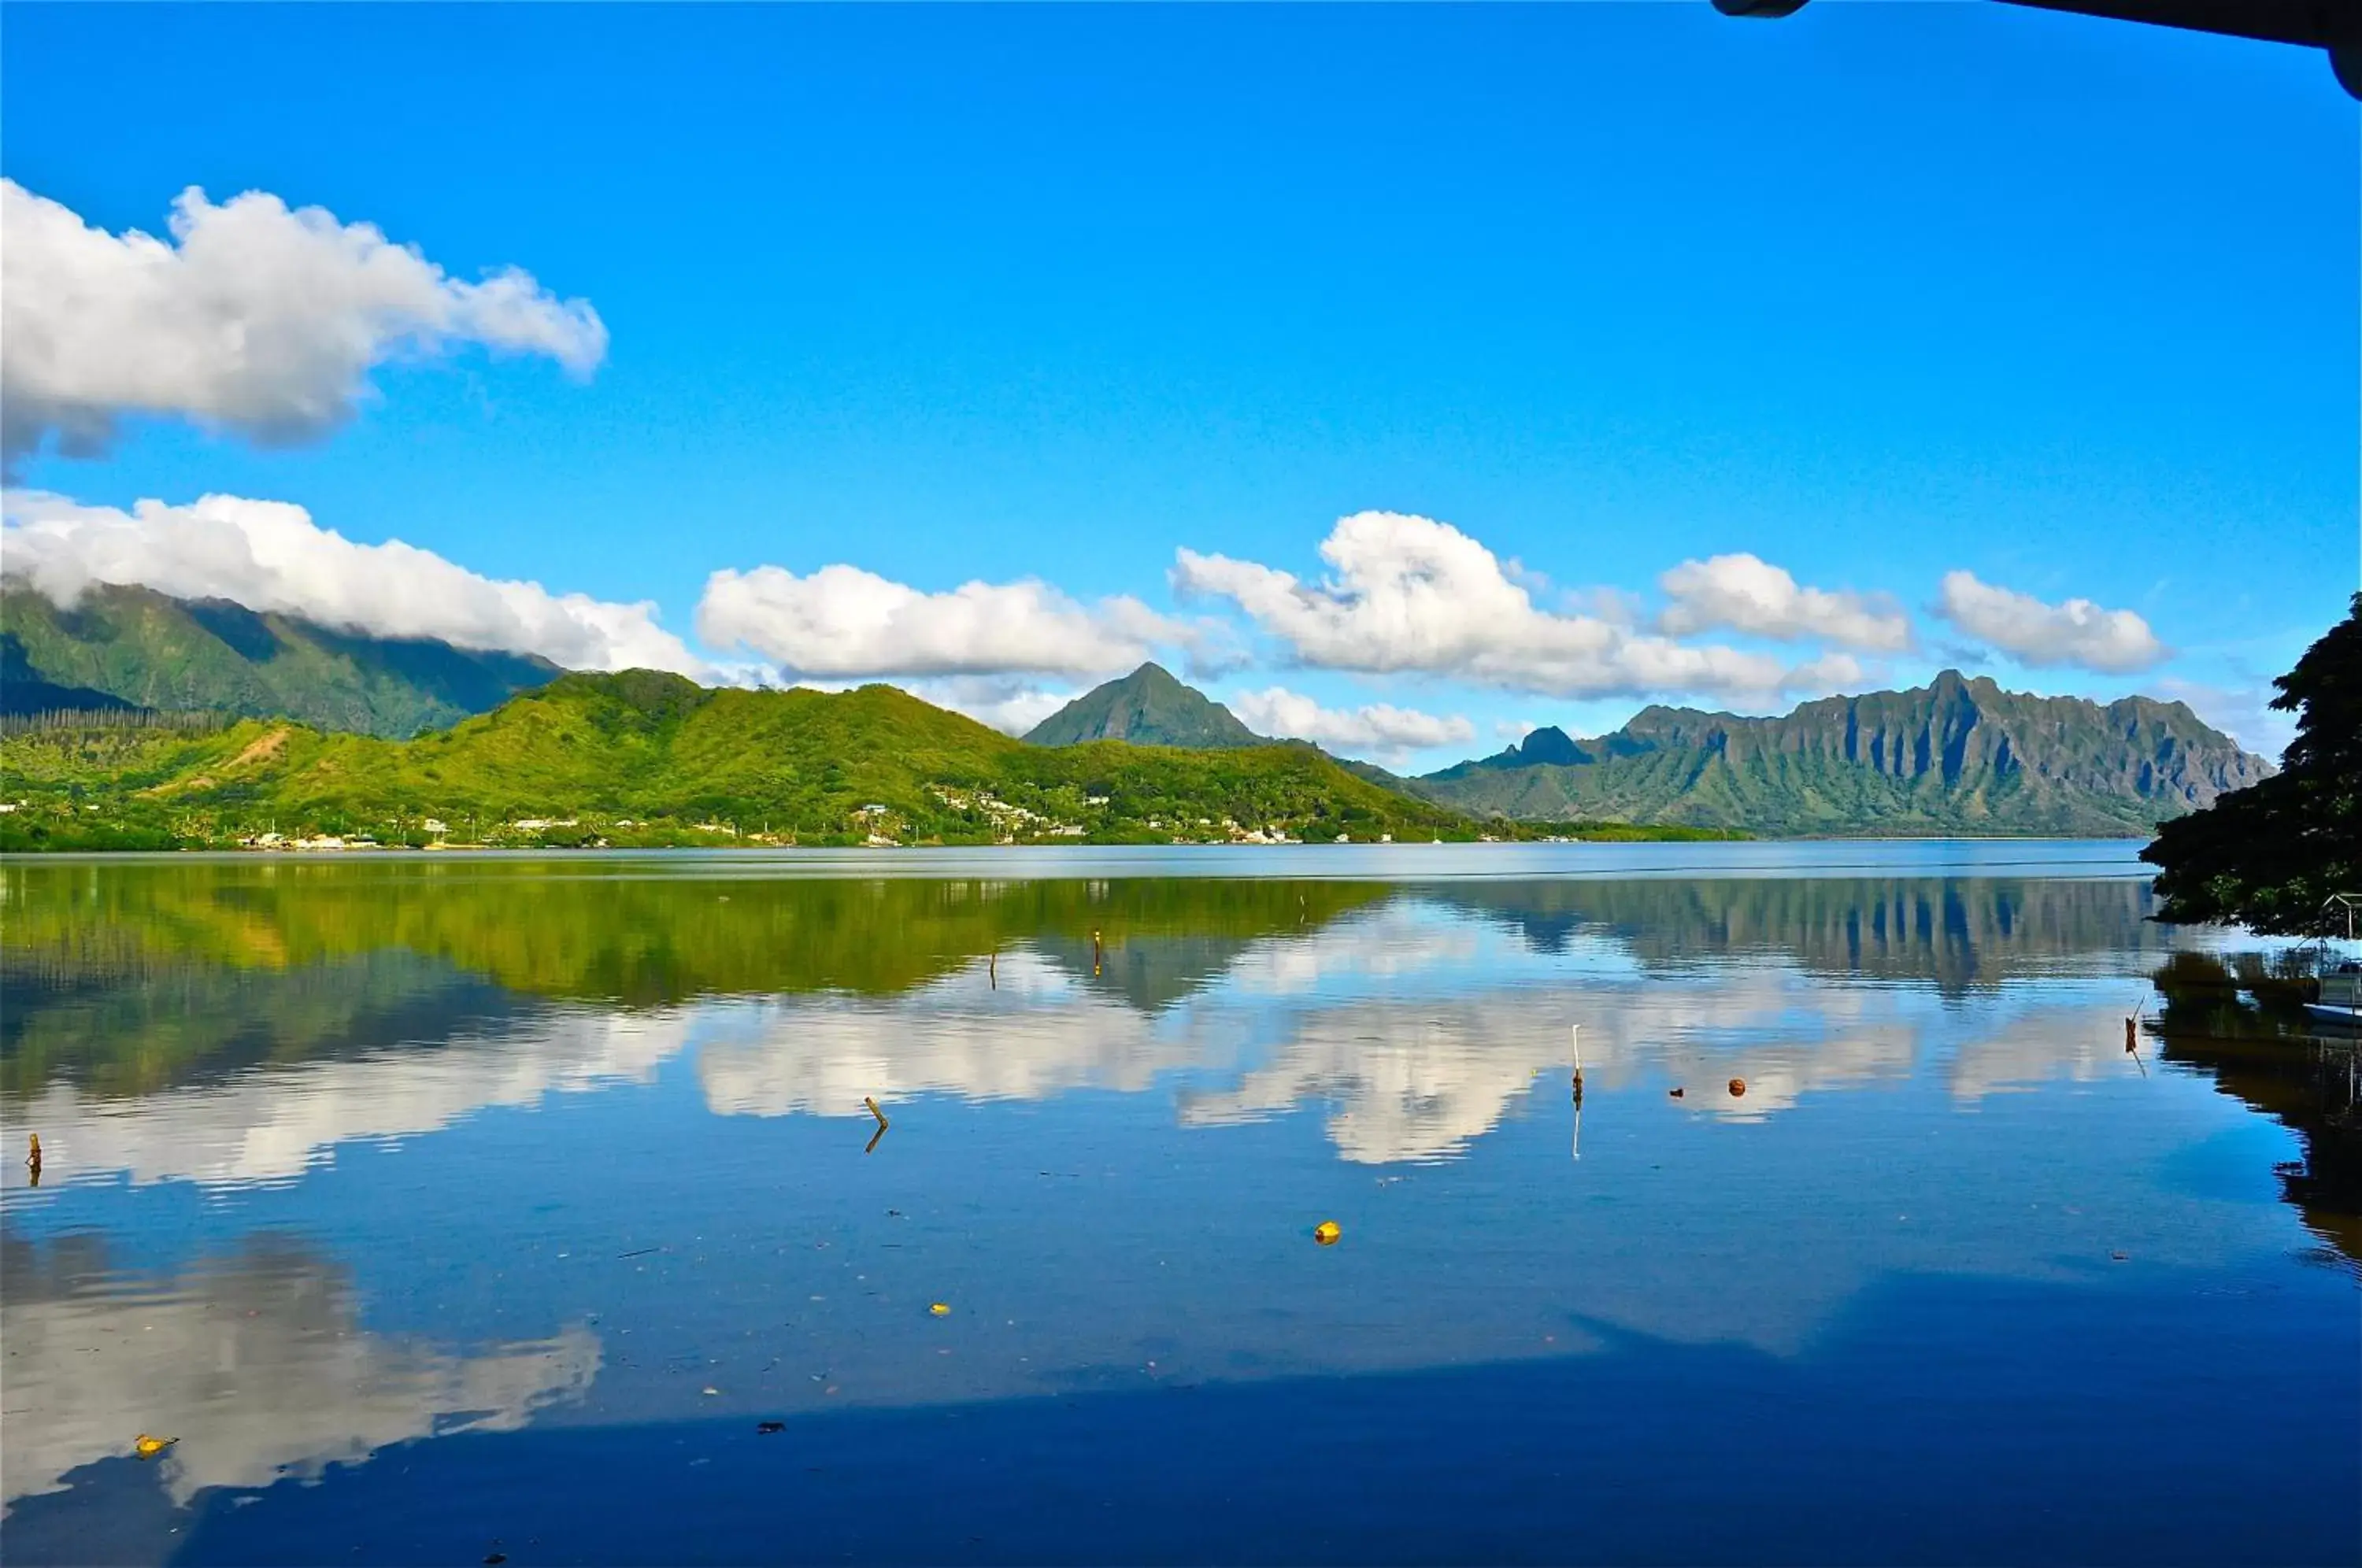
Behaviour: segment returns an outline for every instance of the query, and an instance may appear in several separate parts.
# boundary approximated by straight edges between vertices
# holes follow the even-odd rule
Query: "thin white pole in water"
[[[1577,1025],[1571,1025],[1573,1054],[1573,1061],[1571,1088],[1572,1096],[1578,1107],[1583,1098],[1584,1090],[1584,1072],[1580,1049],[1580,1029]]]

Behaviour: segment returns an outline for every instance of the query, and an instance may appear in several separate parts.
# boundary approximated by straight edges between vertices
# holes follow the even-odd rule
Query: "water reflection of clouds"
[[[481,1110],[653,1077],[664,1062],[690,1049],[708,1108],[723,1115],[857,1115],[862,1101],[947,1093],[971,1101],[1039,1100],[1085,1088],[1137,1093],[1174,1075],[1182,1125],[1225,1126],[1328,1105],[1327,1133],[1342,1158],[1368,1165],[1451,1158],[1496,1126],[1543,1076],[1562,1083],[1579,1023],[1587,1085],[1608,1093],[1652,1078],[1692,1087],[1683,1109],[1722,1120],[1761,1121],[1816,1092],[1902,1082],[1935,1043],[1954,1095],[1970,1099],[2012,1084],[2107,1071],[2109,1038],[2084,988],[2037,980],[2003,985],[1965,1010],[1920,982],[1831,980],[1768,956],[1660,977],[1636,963],[1624,938],[1594,929],[1532,943],[1519,928],[1407,897],[1310,931],[1243,942],[1209,975],[1157,1008],[1134,1005],[1069,956],[1019,947],[894,995],[723,998],[639,1011],[571,1004],[535,1010],[502,1032],[252,1070],[224,1081],[134,1099],[91,1098],[61,1082],[11,1106],[11,1121],[42,1127],[51,1184],[119,1171],[140,1182],[252,1183],[295,1177],[342,1142],[430,1132]],[[1154,961],[1153,940],[1119,957]]]
[[[155,1464],[160,1483],[175,1504],[185,1504],[206,1486],[263,1487],[283,1478],[315,1478],[329,1464],[358,1463],[392,1443],[458,1431],[514,1430],[548,1404],[582,1396],[601,1368],[597,1335],[578,1324],[548,1339],[462,1353],[363,1329],[352,1284],[340,1269],[299,1244],[268,1239],[169,1277],[142,1277],[112,1269],[101,1242],[75,1234],[39,1246],[11,1239],[6,1246],[7,1289],[0,1309],[8,1352],[6,1444],[0,1453],[0,1501],[65,1489],[74,1470],[127,1452],[134,1434],[150,1432],[179,1440]]]
[[[997,988],[983,961],[889,999],[842,997],[704,1003],[694,1009],[698,1075],[711,1110],[730,1115],[859,1114],[865,1095],[888,1101],[930,1093],[949,1093],[969,1100],[1043,1099],[1077,1088],[1143,1090],[1162,1073],[1199,1065],[1208,1041],[1187,1016],[1159,1019],[1092,989],[1076,977],[1035,955],[1020,952],[997,963]]]
[[[436,1131],[491,1106],[532,1106],[552,1093],[578,1092],[617,1081],[644,1081],[684,1043],[690,1021],[686,1015],[566,1009],[542,1012],[503,1032],[462,1035],[436,1044],[381,1049],[364,1055],[269,1066],[220,1081],[135,1099],[88,1097],[69,1083],[52,1081],[39,1095],[10,1102],[10,1122],[42,1130],[45,1181],[55,1187],[85,1176],[123,1173],[137,1182],[175,1180],[246,1185],[297,1177],[340,1142],[407,1136]]]

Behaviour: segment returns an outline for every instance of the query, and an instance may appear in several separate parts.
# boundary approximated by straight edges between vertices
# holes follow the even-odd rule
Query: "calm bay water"
[[[11,1150],[0,1198],[0,1551],[11,1563],[888,1561],[2352,1562],[2362,1555],[2362,1190],[2344,1057],[2229,1008],[2160,1010],[2147,977],[2174,948],[2224,941],[2151,925],[2145,874],[2125,845],[1982,843],[230,860],[15,861],[0,867],[0,1112]],[[29,1132],[46,1154],[38,1187],[18,1160]],[[1585,1094],[1569,1093],[1577,1024]]]

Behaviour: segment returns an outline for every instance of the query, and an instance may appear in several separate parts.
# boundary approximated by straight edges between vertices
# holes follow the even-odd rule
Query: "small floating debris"
[[[144,1461],[155,1458],[177,1443],[178,1438],[158,1438],[143,1433],[135,1437],[134,1451],[137,1457]]]
[[[1685,1098],[1685,1088],[1682,1087],[1676,1087],[1669,1090],[1669,1098],[1679,1099]]]
[[[1728,1093],[1734,1098],[1743,1097],[1746,1091],[1746,1084],[1744,1078],[1733,1077],[1727,1083]]]
[[[928,1310],[932,1316],[942,1317],[950,1315],[952,1309],[948,1303],[936,1302],[930,1305]]]
[[[1335,1244],[1341,1237],[1341,1227],[1335,1220],[1323,1220],[1313,1229],[1312,1235],[1318,1244],[1327,1246]]]
[[[706,1386],[701,1388],[701,1395],[707,1397],[716,1397],[721,1393],[717,1386]]]
[[[756,1430],[761,1435],[774,1435],[784,1431],[785,1424],[782,1420],[769,1419],[757,1422]]]
[[[26,1162],[28,1172],[30,1186],[39,1187],[43,1163],[43,1158],[39,1140],[37,1134],[29,1134],[29,1150]]]

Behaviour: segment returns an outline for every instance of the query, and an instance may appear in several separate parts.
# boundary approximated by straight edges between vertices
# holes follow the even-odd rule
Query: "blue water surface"
[[[44,1147],[39,1186],[12,1158],[0,1198],[0,1547],[13,1562],[2349,1562],[2362,1555],[2362,1311],[2350,1055],[2231,993],[2160,992],[2150,977],[2180,955],[2233,955],[2236,938],[2155,925],[2144,870],[2122,844],[1995,842],[840,854],[49,860],[0,865],[0,1121]]]

